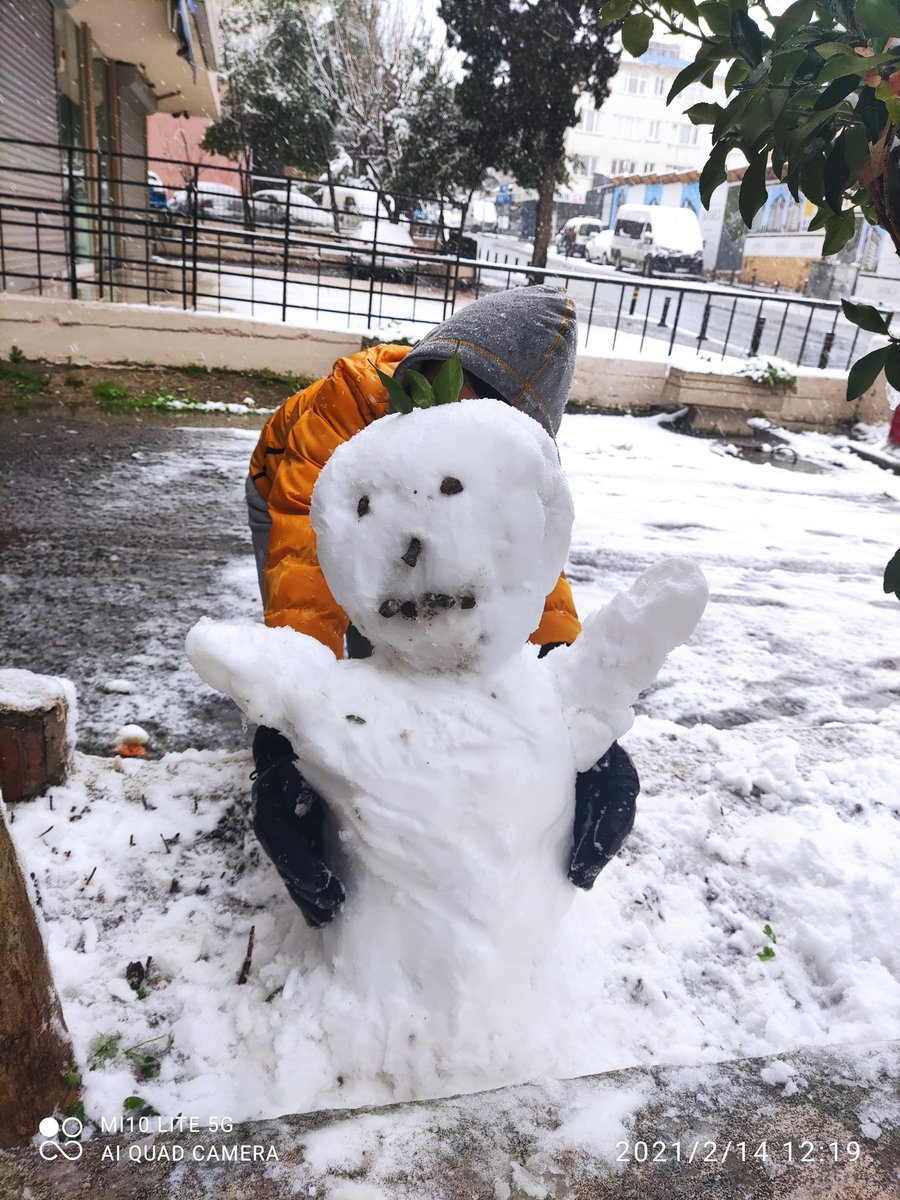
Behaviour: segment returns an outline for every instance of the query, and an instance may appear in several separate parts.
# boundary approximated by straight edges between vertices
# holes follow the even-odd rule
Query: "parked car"
[[[585,256],[587,242],[590,238],[604,229],[603,223],[597,218],[576,217],[567,221],[557,233],[556,244],[559,253],[577,256]]]
[[[588,240],[585,247],[585,256],[588,261],[607,265],[612,262],[611,251],[613,236],[613,229],[606,229],[591,236]]]
[[[617,212],[610,254],[614,267],[636,267],[646,276],[651,276],[656,271],[683,271],[695,274],[701,273],[703,268],[703,240],[698,219],[693,209],[668,207],[663,205],[622,205]]]
[[[151,209],[159,211],[168,211],[169,203],[167,192],[165,186],[157,173],[148,170],[147,176],[148,196],[148,204]]]
[[[298,190],[276,189],[266,189],[254,193],[251,201],[255,221],[261,225],[284,226],[286,208],[289,198],[290,206],[289,224],[302,227],[311,228],[333,229],[333,220],[331,214],[310,197]]]
[[[376,275],[401,279],[411,279],[415,274],[417,269],[414,257],[418,250],[406,224],[393,223],[386,219],[375,220],[365,218],[346,241],[354,248],[349,256],[349,271],[351,278],[357,275],[367,275],[373,270],[373,250],[374,254],[374,271]],[[386,254],[385,250],[393,247],[403,252],[403,256]]]
[[[223,184],[201,181],[196,188],[198,216],[205,219],[229,221],[243,221],[244,213],[241,194],[237,188]],[[169,210],[179,215],[193,216],[192,194],[194,190],[192,186],[175,192]]]

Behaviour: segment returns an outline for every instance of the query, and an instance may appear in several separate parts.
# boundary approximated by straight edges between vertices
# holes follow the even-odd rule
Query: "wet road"
[[[243,479],[256,433],[250,429],[179,428],[164,419],[102,415],[93,410],[50,409],[27,415],[0,413],[0,665],[65,676],[75,681],[79,702],[79,750],[105,754],[120,725],[133,720],[148,729],[154,754],[192,746],[239,749],[248,741],[237,708],[199,683],[183,654],[183,634],[200,615],[255,618],[259,610],[244,514]]]

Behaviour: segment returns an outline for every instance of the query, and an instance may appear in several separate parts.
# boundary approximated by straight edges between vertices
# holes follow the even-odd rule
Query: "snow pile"
[[[336,866],[349,894],[343,912],[321,938],[333,966],[333,988],[358,997],[336,1039],[342,1047],[353,1036],[355,1007],[367,1011],[367,1047],[355,1059],[408,1096],[471,1085],[491,1086],[528,1073],[532,1028],[547,1005],[546,957],[552,939],[563,945],[571,934],[560,923],[575,897],[566,875],[572,838],[575,774],[591,766],[632,723],[634,700],[652,683],[668,651],[690,636],[706,604],[706,584],[697,568],[684,561],[658,565],[588,622],[574,647],[539,662],[535,646],[524,647],[566,558],[573,505],[551,440],[536,422],[495,401],[480,400],[385,418],[338,449],[323,470],[311,504],[320,561],[334,596],[376,648],[371,661],[338,661],[322,644],[285,628],[200,622],[188,636],[188,655],[205,681],[234,697],[248,717],[288,734],[305,777],[323,795],[337,822],[341,854]]]
[[[900,1038],[900,948],[895,933],[900,900],[900,795],[897,602],[880,589],[884,565],[896,549],[900,479],[849,454],[822,455],[822,474],[805,474],[715,454],[715,442],[673,435],[653,419],[566,416],[559,444],[577,509],[568,573],[581,612],[596,609],[666,554],[696,559],[710,578],[713,599],[694,637],[668,659],[624,742],[643,782],[634,833],[590,893],[575,893],[569,915],[581,938],[551,951],[550,968],[565,984],[530,1034],[527,1075],[567,1076],[643,1064],[699,1063],[808,1046]],[[306,929],[249,827],[249,734],[236,732],[237,754],[186,752],[153,762],[78,758],[70,784],[10,811],[14,841],[40,897],[54,971],[83,1074],[88,1116],[120,1116],[125,1098],[139,1095],[164,1115],[252,1117],[402,1099],[387,1079],[361,1069],[378,1058],[371,1010],[332,985],[319,934]],[[195,724],[196,676],[176,662],[182,607],[144,580],[138,555],[132,567],[147,604],[135,634],[143,652],[123,666],[87,638],[88,661],[104,680],[126,675],[143,690],[139,719],[153,730],[155,744]],[[186,430],[180,436],[217,479],[242,480],[253,437],[247,433]],[[254,613],[255,570],[247,548],[244,560],[227,559],[202,598],[207,611]],[[102,744],[130,714],[112,706],[130,698],[106,695],[91,719]],[[184,450],[176,446],[152,465],[154,494],[183,473]],[[791,443],[803,459],[838,441],[799,433]],[[256,935],[247,983],[237,985],[252,928]],[[130,963],[151,966],[136,991],[125,977]],[[97,703],[85,684],[82,708]]]

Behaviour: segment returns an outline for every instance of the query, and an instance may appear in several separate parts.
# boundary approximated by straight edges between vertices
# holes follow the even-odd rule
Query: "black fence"
[[[580,345],[590,353],[690,363],[697,355],[734,369],[733,359],[772,358],[804,366],[845,370],[864,349],[869,337],[845,321],[838,303],[675,277],[651,279],[552,255],[548,268],[530,267],[530,246],[513,238],[463,232],[465,214],[436,200],[397,196],[367,188],[209,168],[199,164],[165,162],[8,139],[0,140],[0,289],[48,295],[160,305],[254,317],[304,326],[319,324],[385,336],[421,333],[484,292],[531,282],[561,282],[578,305]],[[177,169],[183,188],[164,188],[157,176]]]

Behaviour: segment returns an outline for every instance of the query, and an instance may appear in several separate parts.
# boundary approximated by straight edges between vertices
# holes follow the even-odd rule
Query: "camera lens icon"
[[[39,1148],[39,1154],[46,1161],[54,1161],[58,1156],[74,1162],[80,1159],[84,1151],[80,1140],[84,1127],[83,1123],[78,1117],[70,1116],[59,1120],[53,1117],[42,1118],[38,1127],[39,1134],[46,1139]],[[55,1140],[61,1133],[65,1141],[59,1142]]]

